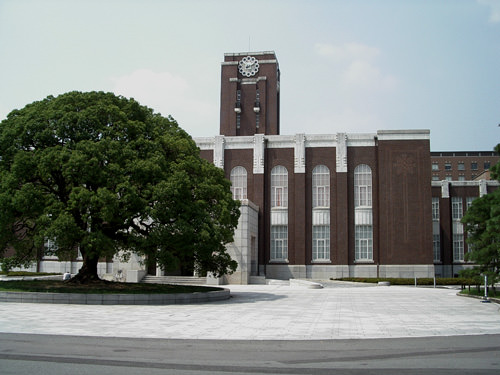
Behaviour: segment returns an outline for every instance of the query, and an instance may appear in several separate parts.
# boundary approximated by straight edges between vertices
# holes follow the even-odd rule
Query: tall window
[[[475,199],[477,198],[475,197],[466,197],[466,210],[468,210],[472,204]]]
[[[327,225],[313,225],[313,231],[312,235],[313,239],[312,256],[313,260],[330,260],[330,227]]]
[[[287,242],[288,238],[288,225],[271,225],[271,260],[287,260],[288,256],[288,246]]]
[[[452,197],[452,219],[457,221],[461,220],[461,219],[463,215],[463,207],[462,198],[460,197]]]
[[[325,208],[330,206],[330,173],[328,167],[323,165],[319,165],[314,168],[312,175],[312,186],[313,208],[320,207],[325,207]]]
[[[356,167],[354,171],[354,192],[355,214],[355,260],[360,261],[373,261],[373,237],[372,214],[372,174],[371,169],[368,165],[362,164]]]
[[[454,261],[460,262],[464,261],[464,238],[463,234],[453,234],[453,255]]]
[[[355,260],[373,260],[373,241],[372,225],[356,225],[355,232]]]
[[[439,197],[432,197],[432,209],[433,231],[433,246],[434,262],[439,262],[441,261],[440,228],[439,222],[440,218],[439,209]]]
[[[231,185],[232,183],[231,190],[233,195],[233,199],[240,200],[247,199],[247,172],[245,168],[240,166],[237,166],[231,170],[230,177]]]
[[[440,216],[439,215],[439,197],[432,197],[432,218],[434,221],[438,221]]]
[[[441,253],[440,246],[440,235],[438,234],[433,234],[433,246],[434,262],[440,262],[441,258],[440,253]]]
[[[277,207],[288,208],[288,173],[286,168],[282,166],[277,166],[272,169],[271,174],[271,207]]]
[[[355,207],[365,206],[366,207],[372,207],[372,174],[371,169],[368,165],[362,164],[355,168],[354,176],[355,200]]]

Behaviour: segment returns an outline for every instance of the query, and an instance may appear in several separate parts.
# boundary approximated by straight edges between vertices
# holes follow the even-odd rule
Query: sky
[[[224,53],[259,51],[275,51],[281,71],[280,101],[281,134],[374,133],[378,130],[409,129],[430,129],[432,151],[491,151],[500,140],[500,0],[244,0],[0,0],[0,122],[11,111],[51,95],[56,96],[69,91],[107,91],[133,98],[165,116],[170,115],[193,137],[213,136],[219,134],[220,74]]]

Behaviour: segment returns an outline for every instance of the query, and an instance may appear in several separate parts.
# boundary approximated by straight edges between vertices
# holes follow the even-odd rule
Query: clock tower
[[[252,136],[256,134],[279,135],[279,106],[280,76],[279,66],[274,52],[247,52],[243,53],[225,53],[221,69],[221,101],[220,124],[220,135],[231,136]]]

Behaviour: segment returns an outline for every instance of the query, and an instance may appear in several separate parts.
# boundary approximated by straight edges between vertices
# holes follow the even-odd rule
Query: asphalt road
[[[1,375],[20,374],[55,375],[62,374],[134,375],[139,374],[297,374],[378,374],[382,375],[419,374],[439,375],[444,374],[500,374],[500,335],[461,336],[445,337],[300,341],[288,340],[255,341],[243,340],[186,340],[46,335],[0,333],[0,371]]]

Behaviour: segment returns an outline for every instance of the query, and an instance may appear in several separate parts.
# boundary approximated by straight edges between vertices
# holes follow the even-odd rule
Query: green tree
[[[99,260],[119,253],[126,257],[134,252],[165,268],[191,267],[200,272],[212,272],[216,275],[232,273],[237,265],[226,252],[224,245],[232,241],[239,214],[239,204],[232,199],[229,181],[225,179],[223,171],[199,157],[199,150],[191,137],[171,118],[165,118],[133,100],[101,92],[71,92],[57,97],[51,96],[13,111],[0,124],[0,249],[14,248],[16,264],[28,264],[42,255],[46,239],[54,239],[56,246],[49,251],[63,260],[74,255],[77,247],[83,256],[83,265],[73,282],[89,282],[98,280],[97,265]]]
[[[500,188],[492,192],[474,200],[462,219],[462,223],[465,224],[465,229],[468,234],[467,242],[469,245],[469,251],[466,255],[466,259],[473,262],[477,265],[472,272],[477,275],[482,274],[487,274],[492,285],[500,278]],[[491,168],[491,177],[498,179],[500,175],[500,164],[497,164]],[[496,153],[500,152],[500,144],[495,147]],[[471,271],[466,274],[470,275]]]

